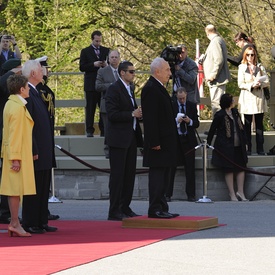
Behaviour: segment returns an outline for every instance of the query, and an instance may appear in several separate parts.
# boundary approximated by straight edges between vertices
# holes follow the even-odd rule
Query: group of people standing
[[[252,151],[252,143],[251,139],[252,125],[253,118],[254,118],[256,131],[256,150],[258,155],[265,155],[264,148],[263,124],[264,112],[267,112],[267,101],[264,94],[264,88],[269,86],[269,81],[264,67],[259,63],[255,44],[252,39],[248,37],[242,32],[236,34],[234,41],[242,50],[239,56],[228,56],[224,40],[217,33],[216,28],[212,25],[208,25],[205,30],[210,42],[205,54],[204,60],[202,60],[206,80],[209,86],[213,116],[213,121],[208,134],[207,141],[210,146],[215,134],[217,135],[215,140],[212,161],[214,165],[223,169],[225,174],[225,178],[229,191],[229,196],[232,201],[247,200],[244,194],[245,169],[247,162],[247,155],[251,155]],[[238,86],[241,91],[239,97],[238,103],[234,103],[233,95],[225,94],[226,84],[231,80],[226,60],[233,65],[238,67]],[[234,173],[236,176],[237,187],[238,191],[235,194],[234,187]],[[238,104],[238,109],[234,107]]]
[[[134,94],[134,83],[135,69],[133,63],[126,61],[120,62],[120,53],[101,46],[102,36],[101,32],[96,31],[91,34],[92,44],[81,51],[80,62],[80,70],[85,72],[85,83],[90,78],[89,86],[85,89],[86,99],[93,93],[101,102],[93,101],[94,106],[92,110],[93,114],[97,103],[100,107],[101,118],[104,122],[105,130],[100,126],[101,134],[105,136],[105,156],[110,159],[111,170],[109,184],[110,195],[109,220],[121,220],[126,217],[134,217],[138,215],[130,207],[134,187],[137,147],[143,147],[143,167],[149,167],[149,203],[148,216],[154,218],[172,218],[178,215],[169,212],[168,202],[172,196],[176,167],[183,164],[186,172],[186,193],[188,201],[196,201],[195,168],[195,152],[194,148],[198,143],[196,135],[196,130],[199,126],[197,107],[199,102],[197,82],[198,66],[187,54],[187,49],[186,45],[180,45],[182,50],[178,57],[179,61],[173,69],[173,93],[172,98],[166,88],[167,84],[172,75],[170,64],[162,58],[154,59],[150,67],[151,75],[141,92],[141,106],[137,106]],[[263,154],[263,130],[261,126],[263,114],[266,110],[266,102],[264,98],[262,88],[268,85],[268,78],[263,67],[258,66],[255,45],[241,32],[235,38],[236,44],[243,49],[240,57],[231,57],[227,55],[226,44],[213,25],[209,25],[204,29],[210,42],[204,56],[200,61],[203,65],[206,82],[209,86],[213,118],[207,141],[210,145],[214,137],[217,133],[213,155],[213,164],[224,169],[226,182],[228,187],[231,200],[246,200],[243,189],[245,174],[242,168],[246,167],[247,157],[251,151],[251,129],[252,115],[255,114],[256,126],[257,154]],[[237,110],[232,96],[225,93],[227,84],[230,80],[230,74],[227,61],[239,67],[238,84],[241,90],[239,103],[241,116]],[[86,111],[86,127],[87,137],[93,137],[94,129],[89,126],[90,116],[87,121],[89,103],[87,99]],[[234,192],[234,176],[236,172],[238,191]],[[142,119],[144,130],[144,136],[142,137],[139,123]],[[244,125],[242,119],[242,113],[245,119]],[[92,77],[95,84],[90,84]],[[254,109],[248,111],[247,106]],[[224,154],[227,158],[223,159]]]
[[[2,173],[0,190],[1,196],[1,222],[9,223],[8,230],[10,236],[30,237],[33,234],[40,234],[46,232],[55,232],[58,228],[48,225],[48,219],[59,219],[59,215],[50,215],[48,208],[48,200],[50,189],[51,175],[52,169],[55,165],[54,146],[54,94],[46,83],[48,75],[48,71],[47,56],[33,60],[28,60],[21,67],[21,60],[16,52],[14,55],[8,53],[7,60],[1,65],[2,73],[0,80],[1,97],[1,115],[3,111],[3,117],[1,117],[1,125],[3,125],[1,156],[2,160]],[[1,44],[12,43],[15,49],[18,47],[13,36],[9,39],[4,34],[1,38]],[[18,218],[20,203],[22,207],[22,220]],[[8,202],[9,211],[3,207],[6,197]],[[1,58],[6,56],[1,51]],[[10,48],[4,50],[10,52]],[[6,214],[4,221],[3,214]]]

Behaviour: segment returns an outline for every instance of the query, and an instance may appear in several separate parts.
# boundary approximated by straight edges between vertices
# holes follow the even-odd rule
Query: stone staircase
[[[63,153],[59,148],[55,149],[57,163],[57,167],[54,171],[54,195],[61,199],[108,199],[108,188],[109,174],[104,171],[99,171],[91,169]],[[89,164],[100,169],[109,169],[109,160],[105,158],[103,149],[104,147],[104,138],[97,135],[93,138],[88,138],[84,135],[64,135],[55,137],[55,143],[63,149],[74,155]],[[203,163],[202,152],[203,148],[196,149],[196,174],[197,196],[200,197],[206,195],[213,200],[228,200],[229,198],[227,189],[222,172],[211,165],[211,150],[207,149],[207,171],[206,175],[207,183],[207,188],[205,185],[203,170]],[[133,199],[148,199],[148,182],[146,170],[142,165],[142,156],[138,150],[137,167],[137,172]],[[268,173],[275,173],[275,156],[259,156],[254,153],[249,158],[248,167],[252,168],[257,171]],[[246,178],[245,191],[248,198],[252,196],[265,182],[269,177],[251,174],[247,174]],[[183,167],[179,167],[176,175],[173,199],[180,200],[186,199],[185,191],[185,177]],[[275,145],[275,131],[265,132],[265,151],[268,152],[270,148]],[[203,121],[198,131],[202,142],[207,136],[203,133],[209,129],[211,121]],[[272,193],[268,191],[268,195],[264,194],[258,194],[257,199],[262,199],[271,198]],[[270,188],[275,188],[275,180],[272,178],[268,184]]]

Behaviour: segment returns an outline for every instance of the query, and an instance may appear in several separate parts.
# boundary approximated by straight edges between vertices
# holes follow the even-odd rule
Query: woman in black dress
[[[225,94],[221,96],[220,102],[221,110],[216,113],[208,134],[207,143],[210,145],[215,134],[217,134],[214,144],[214,148],[212,156],[212,164],[223,169],[225,174],[225,180],[229,190],[229,194],[231,201],[236,201],[240,200],[245,201],[247,200],[244,194],[243,188],[244,186],[245,173],[242,167],[246,167],[247,162],[246,145],[246,140],[244,127],[237,109],[233,108],[234,102],[232,95],[228,94]],[[238,189],[236,194],[234,190],[234,174],[236,175],[237,187]],[[230,161],[226,160],[228,159],[237,164],[237,166],[233,165]]]

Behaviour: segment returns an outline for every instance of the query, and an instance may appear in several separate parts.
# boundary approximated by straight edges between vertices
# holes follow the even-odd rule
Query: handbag
[[[264,95],[267,101],[268,100],[270,99],[270,91],[268,87],[264,87],[263,89]],[[265,72],[265,68],[259,63],[257,66],[260,68],[260,72],[263,77],[264,73],[263,75],[263,69]]]
[[[264,95],[267,101],[268,100],[270,99],[270,91],[268,87],[264,87],[263,89]]]

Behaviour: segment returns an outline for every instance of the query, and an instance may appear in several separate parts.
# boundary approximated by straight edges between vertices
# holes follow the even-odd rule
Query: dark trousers
[[[153,214],[158,211],[163,211],[168,212],[169,208],[165,198],[165,192],[167,188],[167,185],[169,181],[170,171],[171,167],[150,167],[149,170],[149,205],[148,214]]]
[[[110,192],[109,197],[110,201],[109,212],[109,216],[112,216],[123,213],[126,214],[132,211],[130,207],[134,186],[136,166],[137,150],[136,138],[133,130],[132,140],[131,145],[127,148],[109,147],[110,170],[111,169],[109,181],[109,190]]]
[[[186,186],[185,191],[187,195],[187,197],[195,197],[196,193],[195,174],[195,150],[191,150],[194,149],[190,144],[188,140],[188,137],[180,136],[180,148],[183,161],[184,169],[185,167]],[[167,186],[166,193],[166,197],[172,197],[173,193],[174,183],[175,176],[177,168],[173,167],[170,172],[169,179],[169,185]]]
[[[5,219],[10,218],[11,214],[9,208],[8,200],[8,196],[2,195],[1,194],[0,209],[0,219]],[[1,165],[0,173],[0,177],[1,179],[2,171],[2,165]],[[2,158],[1,160],[1,164],[2,164]],[[0,145],[2,142],[0,141],[1,142]]]
[[[264,142],[263,127],[263,121],[264,113],[260,113],[258,114],[254,114],[256,129],[256,148],[257,152],[261,152],[264,151],[263,146]],[[248,147],[248,151],[252,151],[251,132],[253,130],[251,130],[253,115],[249,115],[245,114],[244,116],[245,120],[245,128],[247,140]]]
[[[94,125],[94,119],[97,106],[100,107],[101,93],[94,91],[85,91],[86,102],[85,115],[86,132],[88,133],[92,133],[93,134],[95,130]],[[99,123],[99,130],[100,128],[101,135],[104,135],[104,128],[102,120],[100,114]]]
[[[23,226],[28,227],[35,227],[44,225],[48,223],[48,204],[49,192],[51,177],[51,169],[47,170],[35,170],[35,175],[36,195],[27,195],[23,197],[23,205],[22,210]]]

